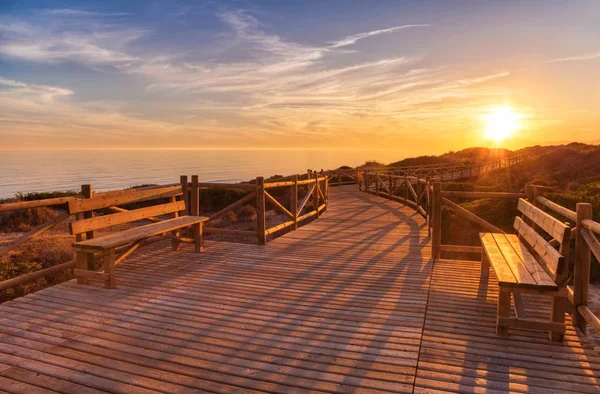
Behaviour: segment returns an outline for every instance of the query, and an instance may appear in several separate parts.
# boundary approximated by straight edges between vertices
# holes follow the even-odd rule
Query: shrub
[[[28,231],[35,227],[48,221],[58,216],[57,212],[46,207],[42,207],[38,208],[34,208],[8,212],[6,213],[0,214],[0,232],[21,232]]]
[[[24,193],[20,192],[16,193],[15,198],[16,201],[34,201],[52,198],[69,197],[73,197],[80,196],[80,193],[76,191],[54,191],[50,192],[34,192]]]
[[[256,220],[257,216],[256,208],[254,206],[250,205],[245,205],[237,210],[236,214],[238,220],[243,221],[250,222]]]

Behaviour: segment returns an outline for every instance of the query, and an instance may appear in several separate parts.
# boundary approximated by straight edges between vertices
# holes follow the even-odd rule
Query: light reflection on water
[[[152,183],[165,184],[178,182],[180,175],[199,175],[201,181],[226,182],[235,182],[247,180],[260,176],[268,177],[277,174],[286,175],[304,172],[308,169],[332,169],[343,165],[356,166],[373,159],[386,163],[404,158],[403,152],[379,151],[262,150],[230,150],[197,150],[191,151],[155,150],[149,151],[97,150],[95,151],[0,151],[0,198],[12,197],[17,192],[68,190],[79,190],[81,184],[91,183],[95,191],[118,189],[141,184]]]

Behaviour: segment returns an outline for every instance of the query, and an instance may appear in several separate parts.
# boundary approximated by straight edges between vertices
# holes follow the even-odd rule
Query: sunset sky
[[[476,145],[516,147],[570,141],[600,141],[600,1],[543,1],[537,2],[489,1],[440,2],[422,1],[233,1],[229,2],[201,1],[91,1],[0,1],[0,130],[2,149],[145,148],[267,148],[412,149],[416,154],[435,153]],[[502,115],[507,110],[517,123],[506,138],[495,140],[485,133],[490,121]]]

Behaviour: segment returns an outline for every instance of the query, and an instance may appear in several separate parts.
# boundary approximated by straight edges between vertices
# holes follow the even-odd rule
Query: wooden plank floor
[[[598,392],[600,357],[583,345],[571,329],[564,344],[550,343],[543,334],[519,332],[507,339],[495,337],[494,319],[495,309],[493,284],[485,294],[479,284],[477,263],[440,261],[433,266],[424,219],[402,205],[356,191],[356,186],[332,188],[329,208],[321,218],[264,246],[208,242],[205,254],[195,254],[189,245],[174,253],[167,244],[144,248],[117,267],[117,290],[68,282],[0,305],[0,392],[23,393],[161,392],[176,393],[199,392],[231,393],[264,392],[287,393],[320,392],[387,392],[478,391]],[[527,306],[540,307],[536,301],[527,299]]]

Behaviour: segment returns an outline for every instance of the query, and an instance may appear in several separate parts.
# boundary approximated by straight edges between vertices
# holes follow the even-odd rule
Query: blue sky
[[[303,147],[392,149],[399,144],[414,146],[416,153],[427,153],[484,143],[481,116],[495,106],[509,105],[517,109],[524,120],[520,135],[507,142],[515,146],[574,139],[588,141],[599,137],[600,1],[491,2],[477,1],[370,1],[366,2],[334,1],[293,2],[283,1],[101,1],[3,1],[0,6],[0,125],[7,148],[120,148]]]

